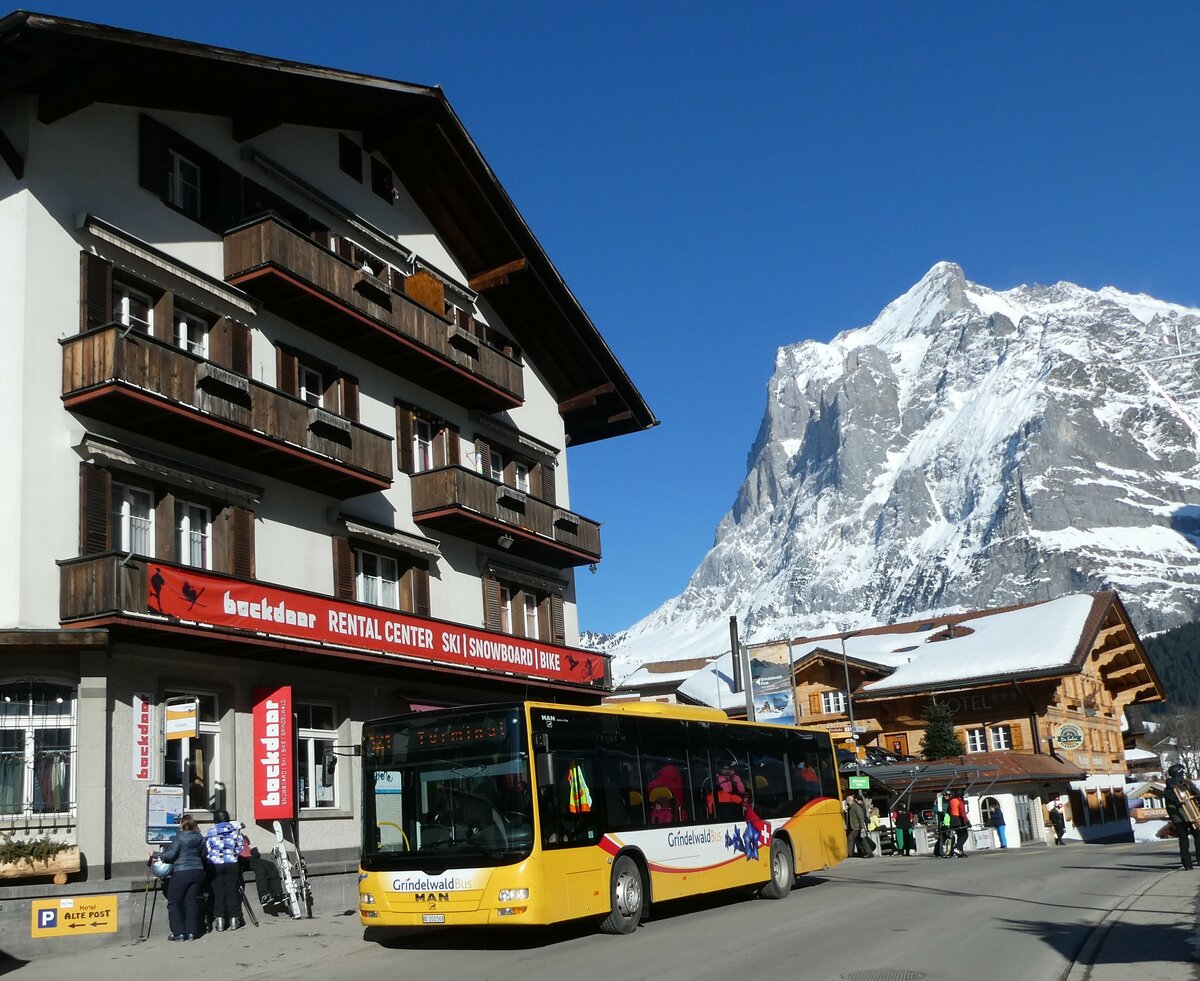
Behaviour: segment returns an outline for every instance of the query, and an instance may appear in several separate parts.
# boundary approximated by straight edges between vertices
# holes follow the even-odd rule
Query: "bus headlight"
[[[503,889],[499,891],[498,898],[499,902],[504,903],[521,900],[528,900],[529,896],[529,888],[519,888],[517,889]]]
[[[359,897],[360,905],[371,905],[375,904],[375,899],[372,893],[360,893]]]

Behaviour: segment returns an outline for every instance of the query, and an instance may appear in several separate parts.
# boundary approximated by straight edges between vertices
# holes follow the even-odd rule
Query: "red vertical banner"
[[[256,820],[293,819],[296,815],[294,794],[295,778],[293,715],[294,710],[291,685],[271,689],[258,689],[253,694],[253,734],[254,812]]]

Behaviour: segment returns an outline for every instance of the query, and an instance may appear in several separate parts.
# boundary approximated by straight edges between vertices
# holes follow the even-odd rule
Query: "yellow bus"
[[[594,916],[605,933],[632,933],[651,904],[726,889],[754,887],[766,898],[784,898],[799,873],[829,867],[847,855],[832,738],[824,731],[732,721],[719,711],[643,702],[586,707],[524,702],[409,714],[368,722],[363,729],[363,841],[359,875],[359,913],[365,927],[443,925],[543,924]]]

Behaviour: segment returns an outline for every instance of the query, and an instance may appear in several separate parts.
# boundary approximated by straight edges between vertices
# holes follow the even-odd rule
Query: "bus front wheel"
[[[761,889],[760,894],[764,899],[783,899],[790,893],[795,879],[793,859],[791,849],[786,841],[779,839],[773,839],[770,848],[770,871],[771,877]]]
[[[610,934],[626,934],[634,932],[643,916],[645,901],[645,893],[641,872],[636,862],[627,855],[621,855],[613,864],[610,887],[611,908],[609,914],[601,921],[600,931]]]

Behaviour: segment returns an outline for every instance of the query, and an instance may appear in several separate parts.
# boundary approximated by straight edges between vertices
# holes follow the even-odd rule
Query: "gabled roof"
[[[855,703],[920,693],[957,690],[1038,678],[1054,678],[1078,672],[1104,633],[1126,638],[1129,656],[1161,699],[1162,686],[1115,591],[1075,594],[1048,601],[947,616],[917,619],[911,622],[792,640],[792,663],[798,671],[808,664],[825,661],[841,666],[843,644],[848,665],[876,678],[863,682],[854,693]],[[732,660],[729,651],[679,685],[678,696],[695,702],[738,711],[745,705],[745,693],[732,691]],[[753,660],[755,647],[748,649]]]
[[[651,428],[658,421],[535,237],[439,89],[52,16],[17,11],[0,19],[0,95],[38,95],[38,121],[50,124],[96,102],[230,117],[235,140],[244,141],[284,123],[360,132],[367,148],[384,158],[464,268],[472,288],[485,294],[554,392],[572,445]]]

